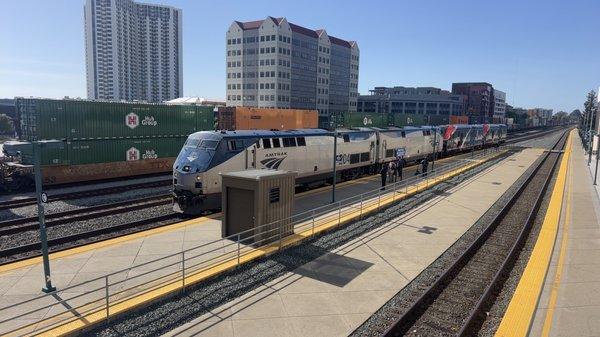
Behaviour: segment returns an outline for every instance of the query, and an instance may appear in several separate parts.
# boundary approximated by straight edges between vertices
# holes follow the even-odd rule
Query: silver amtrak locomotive
[[[335,133],[320,129],[304,129],[284,131],[251,130],[229,131],[204,131],[191,134],[188,138],[174,164],[173,171],[173,187],[174,210],[188,214],[200,214],[206,211],[219,209],[221,205],[221,173],[238,171],[248,169],[268,169],[294,171],[298,173],[296,181],[298,185],[307,188],[327,182],[332,179],[334,134],[337,138],[337,149],[336,164],[339,181],[353,179],[365,174],[375,173],[382,164],[396,159],[400,155],[408,162],[415,161],[430,155],[435,151],[442,154],[448,147],[444,136],[447,131],[446,127],[408,127],[383,129],[375,128],[338,129]],[[485,136],[482,132],[481,139],[477,139],[477,144],[471,146],[485,146]],[[479,133],[471,132],[471,136]]]

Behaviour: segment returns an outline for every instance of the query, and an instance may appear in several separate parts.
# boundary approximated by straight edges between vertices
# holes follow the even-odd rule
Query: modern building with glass
[[[429,87],[407,87],[398,86],[394,87],[376,87],[370,91],[370,95],[360,95],[358,99],[357,111],[368,113],[395,113],[410,114],[454,116],[464,115],[465,105],[465,97],[461,95],[455,95],[445,90],[439,88]]]
[[[248,22],[233,21],[226,34],[226,47],[227,91],[226,102],[228,106],[240,106],[270,108],[315,109],[319,111],[319,123],[321,127],[330,127],[334,118],[349,111],[356,111],[358,94],[359,50],[356,42],[343,40],[329,35],[324,29],[312,30],[289,22],[284,18],[268,17],[262,20]]]

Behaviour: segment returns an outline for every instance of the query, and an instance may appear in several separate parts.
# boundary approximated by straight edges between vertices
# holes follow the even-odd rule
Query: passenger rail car
[[[474,131],[461,127],[460,132],[447,130],[452,126],[442,127],[370,128],[340,129],[333,132],[320,129],[304,129],[285,131],[252,130],[230,131],[203,131],[194,133],[189,136],[173,166],[173,184],[174,210],[188,214],[199,214],[205,211],[221,208],[221,173],[238,171],[248,169],[268,169],[294,171],[298,173],[296,183],[301,186],[308,187],[332,180],[334,136],[337,142],[336,169],[340,180],[354,179],[364,174],[376,173],[380,166],[402,156],[407,162],[416,161],[435,153],[442,153],[447,148],[465,149],[469,144],[461,144],[472,135],[479,135],[474,139],[481,146],[486,145],[486,132],[493,126],[471,126],[479,129]],[[464,139],[459,147],[453,143],[450,147],[448,140],[453,140],[457,134]],[[447,141],[446,134],[450,135]]]

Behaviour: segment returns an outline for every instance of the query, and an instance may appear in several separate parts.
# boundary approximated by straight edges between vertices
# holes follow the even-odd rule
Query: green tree
[[[586,102],[585,100],[584,107],[583,117],[582,119],[586,126],[586,129],[589,130],[590,122],[592,126],[592,130],[596,130],[596,124],[595,126],[596,121],[597,101],[597,96],[594,90],[591,90],[587,95]]]
[[[12,134],[14,133],[14,129],[12,121],[7,115],[3,114],[1,115],[0,116],[0,134]]]

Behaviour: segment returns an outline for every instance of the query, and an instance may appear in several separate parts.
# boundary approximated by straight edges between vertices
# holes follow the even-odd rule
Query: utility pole
[[[435,128],[433,129],[434,133],[433,148],[433,155],[431,171],[433,172],[434,170],[435,161],[437,152],[437,128]]]
[[[598,167],[599,163],[600,151],[597,150],[596,155],[596,162],[594,178],[594,185],[597,185]],[[599,137],[598,144],[598,149],[600,149],[600,139]]]
[[[338,135],[336,130],[335,129],[333,133],[334,141],[334,145],[333,150],[334,148],[333,161],[333,167],[332,188],[332,201],[330,202],[334,203],[336,199],[335,195],[336,189],[337,172],[336,172],[337,152],[337,135]]]
[[[43,292],[48,293],[55,291],[57,289],[52,285],[51,278],[48,250],[47,233],[45,223],[45,212],[43,203],[47,202],[47,197],[42,191],[41,157],[41,147],[46,144],[36,141],[32,143],[34,160],[35,185],[36,189],[37,206],[39,222],[41,247],[43,260],[43,264],[45,285],[42,289]]]

